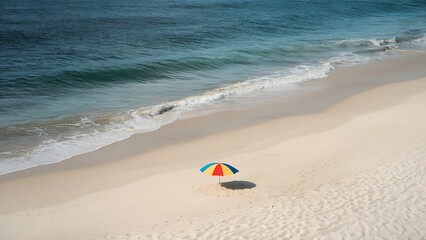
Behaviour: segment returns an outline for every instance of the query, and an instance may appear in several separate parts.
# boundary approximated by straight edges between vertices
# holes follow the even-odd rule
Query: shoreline
[[[420,101],[425,99],[425,82],[426,70],[420,68],[426,63],[425,53],[414,53],[368,65],[338,69],[326,78],[299,84],[310,89],[298,98],[287,98],[288,104],[283,106],[281,98],[265,107],[240,111],[231,111],[179,121],[154,132],[135,135],[128,139],[86,154],[80,155],[64,161],[0,176],[0,223],[8,224],[6,228],[0,230],[0,236],[6,231],[6,236],[26,239],[27,235],[13,231],[20,227],[14,223],[30,228],[32,221],[39,220],[41,230],[29,229],[37,232],[43,239],[90,237],[100,238],[107,235],[116,236],[133,229],[146,233],[152,232],[156,233],[171,229],[179,230],[186,229],[195,218],[199,225],[211,221],[202,215],[210,216],[234,207],[240,210],[272,198],[287,196],[297,196],[348,177],[352,177],[378,167],[379,161],[368,162],[368,156],[361,164],[349,161],[352,155],[359,156],[347,146],[353,141],[354,148],[367,149],[362,153],[375,153],[374,149],[362,144],[362,140],[372,143],[379,138],[386,143],[389,133],[403,134],[395,128],[399,123],[387,118],[380,119],[380,113],[389,109],[405,113],[405,108],[399,109],[408,101],[417,112],[423,117]],[[193,171],[209,161],[223,160],[237,166],[242,171],[237,175],[229,177],[225,181],[248,181],[257,185],[252,189],[222,191],[216,188],[215,180]],[[314,151],[319,151],[312,142],[321,143],[321,139],[337,131],[339,136],[358,136],[362,139],[346,139],[349,143],[337,142],[323,142],[344,146],[336,153],[324,152],[316,158],[303,151],[304,147]],[[422,127],[420,120],[397,116],[404,123],[412,123],[409,133],[414,134],[416,128]],[[352,127],[352,132],[346,125],[373,114],[379,115]],[[104,217],[113,217],[115,224],[111,229],[100,229],[96,228],[107,223]],[[347,161],[329,162],[327,156],[333,155],[338,158],[337,153],[342,154]],[[294,170],[288,173],[288,179],[282,179],[279,173],[283,170]],[[179,209],[158,203],[160,199],[168,204],[179,203]],[[53,230],[47,224],[55,220],[59,229]],[[279,156],[300,161],[280,162]],[[390,137],[391,144],[383,145],[384,150],[398,142]],[[356,132],[357,129],[370,129],[371,133]],[[313,177],[305,178],[314,168],[316,173]],[[270,166],[255,162],[263,158]],[[298,153],[286,146],[290,141]],[[83,227],[77,216],[88,225]],[[411,134],[403,139],[409,143]],[[383,131],[375,134],[375,127]],[[182,221],[170,223],[180,217]],[[210,205],[217,205],[209,209],[204,209]],[[415,141],[424,141],[421,137]],[[156,217],[156,211],[162,212]]]
[[[222,124],[229,127],[223,128],[216,128],[208,131],[208,133],[186,137],[187,139],[217,132],[230,130],[263,122],[275,118],[284,116],[306,114],[320,111],[348,96],[357,92],[383,84],[395,81],[400,81],[404,79],[398,79],[377,81],[373,79],[372,83],[360,82],[354,81],[355,88],[351,89],[345,89],[345,84],[342,85],[336,81],[337,78],[334,69],[331,76],[325,77],[326,82],[321,78],[287,84],[275,87],[280,90],[272,89],[264,89],[256,93],[251,93],[246,96],[242,95],[243,99],[226,99],[216,104],[226,109],[210,111],[206,106],[198,110],[202,113],[181,113],[178,118],[170,123],[163,125],[160,130],[170,125],[174,125],[189,118],[203,118],[203,121],[209,121],[208,117],[204,118],[203,117],[212,115],[221,116],[226,119],[228,114],[238,123],[231,125],[228,121]],[[6,165],[6,170],[0,173],[0,176],[28,169],[45,165],[55,164],[72,159],[77,159],[82,155],[101,149],[130,138],[134,135],[142,134],[148,138],[156,138],[158,134],[152,134],[148,132],[128,134],[128,129],[124,128],[121,132],[128,136],[121,140],[116,139],[112,141],[102,133],[98,134],[106,138],[108,143],[94,147],[90,142],[88,147],[82,145],[79,150],[74,149],[74,154],[68,154],[69,149],[66,147],[70,147],[67,143],[58,149],[63,148],[66,156],[62,156],[62,152],[57,152],[57,156],[52,155],[51,151],[46,152],[41,150],[33,156],[27,156],[29,159],[8,159],[2,163]],[[382,67],[392,63],[398,59],[410,57],[420,57],[425,51],[398,51],[384,55],[380,58],[363,62],[356,63],[353,65],[332,65],[339,73],[342,69],[345,71],[349,69],[361,69],[371,64],[374,64]],[[333,96],[333,100],[327,96],[320,96],[320,94],[327,94],[328,90],[323,88],[330,85],[335,88],[343,89],[344,94]],[[145,151],[148,151],[154,147],[161,147],[163,141],[157,141],[153,145],[149,140],[142,143],[145,147]],[[296,101],[306,102],[313,95],[321,103],[311,104],[301,104],[297,110]],[[233,116],[241,113],[246,114],[247,118],[255,117],[255,120],[247,120]],[[276,106],[281,104],[291,105],[282,110]],[[417,74],[416,63],[414,68],[406,64],[404,68],[411,67]],[[46,159],[39,158],[42,154],[46,154]],[[394,71],[394,69],[386,69],[385,68],[381,71]],[[410,71],[407,69],[404,78],[408,76]],[[169,141],[165,144],[172,144],[178,141]],[[178,133],[179,135],[186,136],[187,134]],[[275,108],[270,112],[268,108]],[[207,129],[201,125],[200,129]],[[227,105],[235,105],[234,107],[226,106]],[[409,78],[414,78],[419,76],[412,76]],[[256,119],[260,117],[265,119]],[[157,132],[158,129],[151,132]],[[82,143],[79,139],[77,142]],[[12,164],[16,161],[16,165]]]
[[[151,132],[137,133],[127,138],[86,153],[80,154],[58,162],[45,164],[0,175],[0,180],[7,180],[11,174],[18,177],[23,177],[34,174],[42,174],[53,171],[60,171],[78,168],[82,165],[91,166],[134,156],[169,145],[192,140],[221,132],[230,131],[251,126],[284,117],[316,113],[323,111],[346,98],[361,92],[386,84],[415,79],[426,75],[426,70],[421,68],[426,62],[426,51],[405,51],[375,62],[357,64],[353,66],[339,67],[327,77],[298,83],[298,91],[287,92],[288,96],[283,96],[278,93],[264,92],[261,98],[271,94],[278,99],[272,100],[254,100],[254,106],[246,109],[234,109],[188,118],[180,119],[170,124],[165,125],[159,129]],[[116,156],[108,156],[108,160],[88,160],[91,154],[111,148],[119,152]],[[120,152],[118,145],[138,144],[139,148],[135,151],[125,152]],[[347,81],[340,81],[351,74],[355,74],[364,78],[361,82],[352,78]],[[313,103],[307,102],[313,98],[317,102]],[[197,131],[192,132],[192,127],[195,127]],[[402,65],[395,69],[394,65]],[[328,95],[331,90],[334,95]],[[375,71],[370,65],[374,65]],[[343,92],[335,92],[339,90]]]

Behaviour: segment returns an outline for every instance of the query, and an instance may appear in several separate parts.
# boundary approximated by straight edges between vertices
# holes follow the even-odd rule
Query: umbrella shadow
[[[229,182],[223,182],[221,183],[221,187],[228,188],[226,189],[236,190],[251,189],[257,186],[256,185],[256,184],[252,182],[246,181],[231,181]]]

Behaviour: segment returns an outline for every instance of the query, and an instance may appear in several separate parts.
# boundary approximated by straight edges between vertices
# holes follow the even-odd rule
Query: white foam
[[[30,153],[24,156],[11,158],[1,161],[0,175],[41,165],[56,163],[76,155],[93,151],[102,147],[127,138],[136,133],[155,131],[163,126],[174,122],[184,113],[189,113],[202,107],[208,107],[222,101],[222,100],[245,94],[255,93],[266,89],[270,89],[288,84],[326,77],[334,68],[333,64],[345,64],[357,62],[368,59],[355,54],[344,54],[319,63],[315,66],[304,65],[300,65],[284,72],[276,72],[266,76],[242,81],[209,91],[201,95],[187,97],[179,100],[141,108],[132,110],[125,113],[121,118],[123,120],[103,126],[95,123],[89,118],[82,118],[79,124],[84,125],[93,125],[94,129],[90,132],[80,133],[68,138],[55,141],[51,140],[47,141]]]
[[[396,39],[394,36],[393,38],[387,39],[376,39],[378,38],[369,39],[369,43],[370,41],[373,45],[378,46],[382,46],[386,45],[390,43],[396,43]]]
[[[385,39],[372,38],[370,39],[354,39],[342,40],[334,41],[335,44],[343,46],[374,46],[378,47],[385,46],[387,45],[396,43],[396,39],[394,36],[393,38]]]
[[[202,95],[196,96],[191,96],[177,101],[165,103],[136,110],[137,113],[142,116],[148,113],[151,117],[158,114],[165,109],[170,109],[170,111],[174,111],[178,110],[183,111],[187,111],[199,106],[212,104],[218,101],[237,95],[250,93],[287,84],[326,77],[334,68],[330,62],[325,62],[318,66],[309,66],[301,65],[285,73],[279,72],[264,77],[252,79],[235,83],[206,92]]]
[[[379,56],[373,57],[369,56],[364,56],[348,52],[343,52],[338,56],[330,58],[330,63],[334,65],[339,65],[348,66],[377,59],[381,59],[380,58]]]
[[[423,36],[412,41],[411,42],[417,45],[426,46],[426,35],[423,35]]]

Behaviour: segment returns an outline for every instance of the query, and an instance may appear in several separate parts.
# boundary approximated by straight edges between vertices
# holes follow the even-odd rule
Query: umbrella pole
[[[219,178],[219,185],[221,185],[220,179],[220,175]]]

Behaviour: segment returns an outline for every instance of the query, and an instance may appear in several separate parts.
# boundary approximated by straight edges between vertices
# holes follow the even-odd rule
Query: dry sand
[[[143,135],[58,164],[36,168],[0,177],[0,239],[386,239],[426,239],[426,79],[413,74],[404,74],[407,81],[388,84],[368,90],[361,88],[352,96],[345,96],[330,107],[306,114],[274,118],[242,127],[213,132],[190,137],[176,134],[187,126],[197,127],[196,122],[222,121],[224,114],[189,120],[171,127],[176,132],[165,131],[163,137],[175,141],[138,152],[133,147]],[[240,169],[241,173],[221,179],[226,182],[220,188],[216,178],[199,173],[198,168],[211,161],[227,162]],[[112,160],[89,163],[88,158],[108,158]],[[240,115],[245,117],[254,112],[245,112]]]

